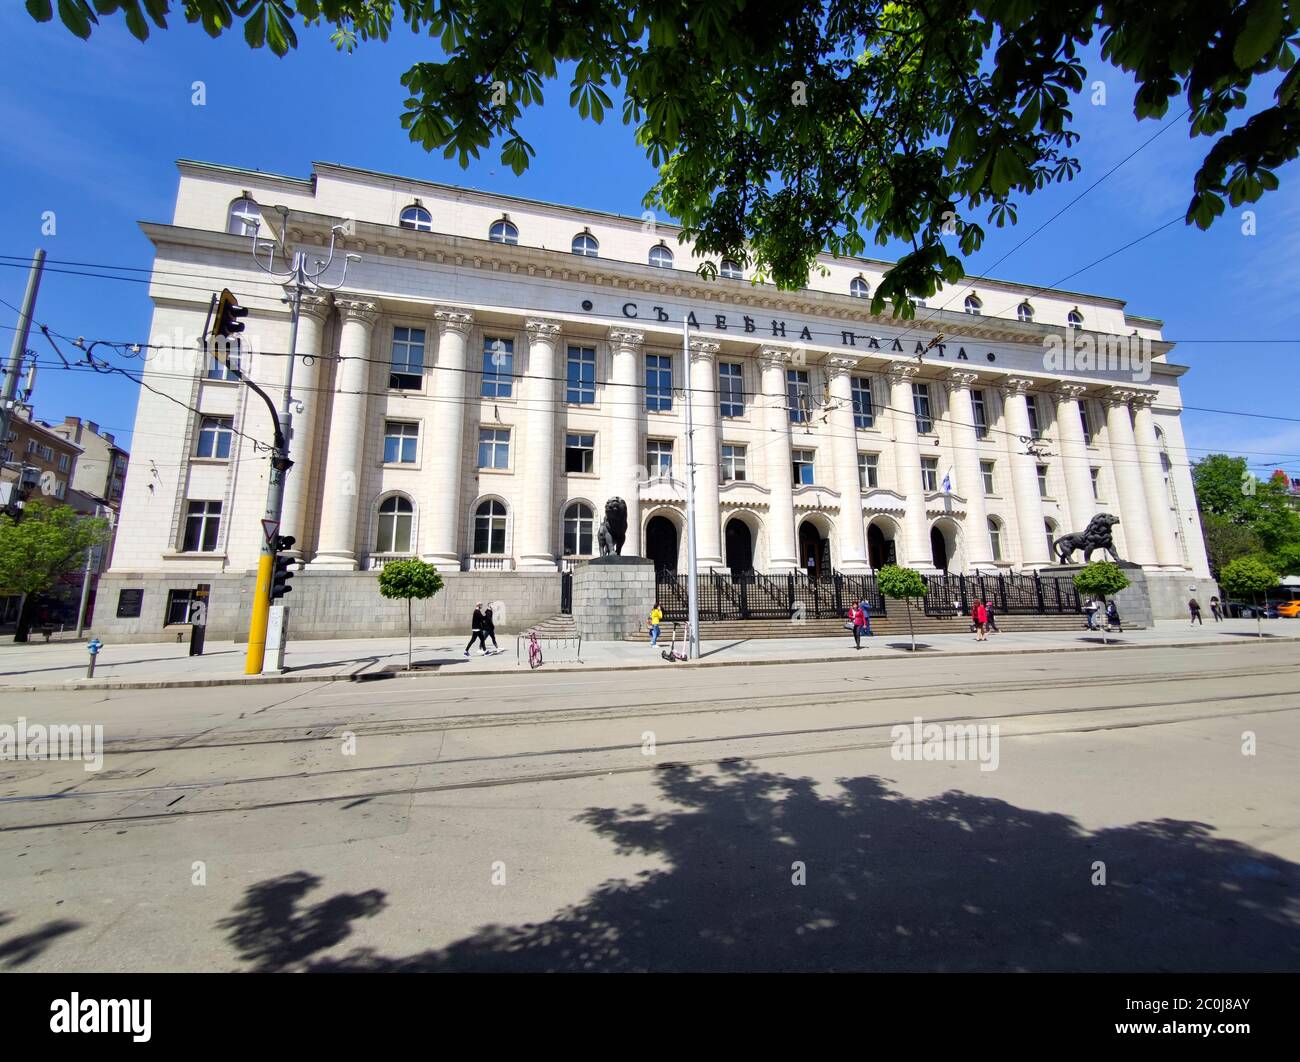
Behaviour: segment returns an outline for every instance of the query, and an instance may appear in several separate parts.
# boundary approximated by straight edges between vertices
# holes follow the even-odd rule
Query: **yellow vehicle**
[[[1296,599],[1277,605],[1279,617],[1290,618],[1300,618],[1300,599]]]

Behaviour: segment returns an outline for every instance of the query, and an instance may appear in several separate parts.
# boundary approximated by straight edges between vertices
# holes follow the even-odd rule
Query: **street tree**
[[[1283,472],[1264,479],[1256,478],[1249,469],[1245,458],[1214,453],[1192,464],[1192,474],[1207,550],[1216,576],[1226,564],[1240,557],[1255,555],[1266,565],[1283,574],[1300,574],[1300,513],[1293,508],[1288,481]]]
[[[1260,595],[1278,585],[1279,580],[1276,572],[1265,563],[1257,558],[1246,557],[1235,560],[1225,566],[1218,579],[1221,589],[1231,598],[1239,598],[1248,596],[1258,604]],[[1261,610],[1256,609],[1257,635],[1262,637]]]
[[[7,514],[0,515],[0,592],[24,595],[14,637],[15,642],[27,642],[39,595],[48,593],[62,576],[81,564],[88,549],[104,544],[109,536],[109,525],[105,519],[80,515],[67,505],[53,505],[40,498],[28,502],[18,519]]]
[[[378,584],[381,595],[390,599],[405,599],[407,603],[408,625],[408,671],[412,669],[412,646],[413,636],[412,613],[412,599],[429,599],[443,588],[443,579],[435,566],[415,558],[387,562],[378,573]]]
[[[924,598],[926,591],[926,585],[920,573],[912,569],[893,565],[888,565],[880,569],[877,580],[880,591],[888,598],[904,601],[908,618],[911,647],[910,651],[915,651],[916,647],[912,616],[911,598]]]
[[[466,165],[491,147],[519,175],[537,152],[521,132],[526,109],[541,105],[548,82],[567,81],[569,107],[596,123],[616,109],[659,174],[643,203],[676,219],[704,258],[731,258],[782,289],[803,287],[821,252],[853,257],[894,240],[907,248],[873,293],[872,311],[913,316],[914,301],[964,277],[963,260],[981,248],[985,224],[1015,224],[1019,199],[1077,174],[1075,103],[1122,105],[1120,86],[1132,80],[1135,119],[1181,121],[1207,148],[1191,181],[1184,221],[1207,229],[1216,218],[1279,187],[1276,171],[1300,151],[1300,67],[1295,66],[1298,11],[1282,0],[1201,0],[1173,5],[1137,0],[1029,2],[1025,0],[712,0],[671,4],[608,0],[562,3],[521,0],[92,0],[58,0],[58,17],[73,34],[88,39],[101,17],[119,13],[132,34],[143,41],[178,8],[215,38],[240,27],[249,46],[284,55],[298,46],[298,29],[323,25],[343,51],[386,39],[399,24],[432,43],[429,56],[400,75],[408,96],[399,121],[415,143]],[[53,0],[27,0],[27,11],[40,22],[54,18]],[[1083,59],[1094,44],[1101,56],[1091,72]]]
[[[1119,593],[1129,585],[1129,580],[1117,564],[1110,562],[1092,562],[1075,574],[1073,578],[1074,585],[1080,593],[1099,598],[1104,621],[1107,600],[1109,596]],[[1103,645],[1109,644],[1106,635],[1107,621],[1102,623]]]

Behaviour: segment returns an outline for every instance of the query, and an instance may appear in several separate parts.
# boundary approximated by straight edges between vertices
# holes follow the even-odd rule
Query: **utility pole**
[[[349,262],[360,261],[359,255],[345,254],[343,273],[336,285],[324,285],[319,280],[332,264],[337,237],[344,230],[342,225],[332,226],[328,256],[323,260],[317,259],[312,269],[308,269],[306,252],[290,252],[286,242],[288,207],[278,206],[281,222],[276,241],[270,244],[267,263],[257,258],[260,248],[258,234],[254,230],[252,252],[255,263],[264,271],[291,288],[291,323],[287,371],[279,410],[272,409],[276,427],[266,505],[262,522],[261,546],[251,614],[245,674],[260,674],[263,669],[271,604],[271,593],[280,537],[285,479],[293,463],[289,455],[292,436],[293,399],[292,392],[301,303],[304,291],[337,290],[345,281]],[[291,264],[284,270],[274,268],[277,247]],[[252,387],[271,405],[265,393],[245,377],[240,377]]]
[[[683,324],[683,359],[685,383],[686,415],[687,513],[688,589],[688,616],[686,646],[688,659],[697,659],[699,655],[697,554],[695,508],[695,472],[693,430],[693,397],[689,343],[689,319],[684,315]]]
[[[0,447],[7,445],[7,439],[15,404],[19,378],[28,340],[45,259],[45,250],[37,249],[34,254],[17,326],[13,338],[9,360],[6,365],[3,388],[3,397],[0,401]]]

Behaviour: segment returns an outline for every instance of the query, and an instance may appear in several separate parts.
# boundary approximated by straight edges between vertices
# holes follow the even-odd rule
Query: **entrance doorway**
[[[806,520],[800,525],[798,534],[800,569],[812,578],[819,579],[830,574],[829,541],[821,537],[821,533],[811,521]]]
[[[649,520],[646,527],[645,543],[646,557],[654,562],[656,571],[665,570],[676,572],[678,552],[678,539],[676,527],[670,519],[664,516],[655,516]]]
[[[753,569],[753,538],[751,530],[743,520],[736,516],[728,521],[725,530],[725,556],[726,564],[733,576],[743,574]]]
[[[868,527],[867,536],[868,554],[870,567],[874,570],[878,570],[884,566],[896,564],[896,548],[894,540],[885,536],[879,525],[873,524]]]
[[[945,536],[938,526],[933,526],[930,533],[933,566],[939,571],[947,573],[949,562],[948,551]]]

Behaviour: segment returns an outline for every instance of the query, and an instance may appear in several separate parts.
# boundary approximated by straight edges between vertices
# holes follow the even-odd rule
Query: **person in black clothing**
[[[1113,627],[1121,633],[1123,633],[1121,619],[1114,601],[1111,600],[1106,603],[1106,610],[1108,626]]]
[[[487,651],[484,639],[485,634],[484,623],[484,615],[482,611],[482,603],[476,603],[471,622],[471,636],[463,655],[468,657],[475,641],[479,642],[482,653],[486,655]]]
[[[1192,625],[1199,623],[1203,626],[1202,612],[1200,604],[1197,599],[1193,598],[1188,601],[1188,606]]]
[[[495,637],[495,629],[494,624],[493,609],[489,606],[484,612],[483,616],[482,637],[484,649],[486,650],[485,638],[492,638],[494,650],[499,651],[499,646]]]

